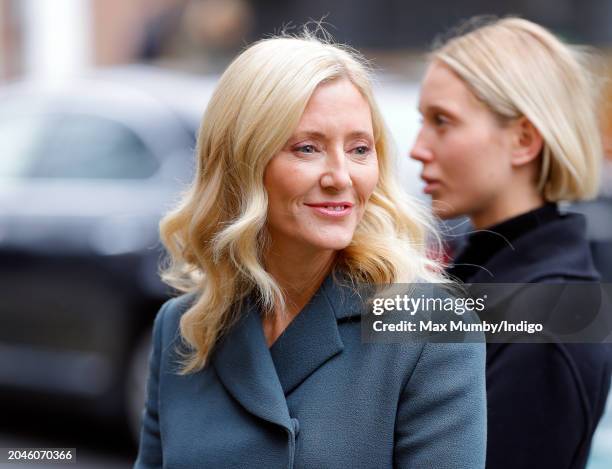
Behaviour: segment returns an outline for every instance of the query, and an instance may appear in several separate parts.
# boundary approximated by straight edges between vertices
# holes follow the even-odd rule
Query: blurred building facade
[[[500,15],[517,14],[544,24],[570,40],[607,47],[612,44],[612,2],[608,0],[488,0],[433,0],[428,2],[393,0],[357,0],[350,2],[340,0],[164,0],[0,0],[0,80],[26,76],[45,76],[96,65],[113,65],[145,60],[173,60],[199,68],[220,68],[223,56],[231,55],[246,43],[261,37],[312,21],[323,20],[331,34],[338,40],[359,48],[390,51],[421,50],[428,47],[434,37],[459,21],[474,15],[489,14]]]

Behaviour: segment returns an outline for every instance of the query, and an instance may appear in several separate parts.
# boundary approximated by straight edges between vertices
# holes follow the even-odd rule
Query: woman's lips
[[[441,185],[440,181],[432,178],[421,176],[421,179],[425,182],[425,186],[423,190],[424,194],[431,194],[438,189]]]
[[[326,217],[336,218],[341,217],[347,216],[351,213],[353,208],[353,204],[349,202],[324,202],[320,203],[310,203],[304,204],[313,209],[317,213]]]

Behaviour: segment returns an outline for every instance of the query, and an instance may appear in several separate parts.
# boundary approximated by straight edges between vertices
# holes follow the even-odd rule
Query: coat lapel
[[[258,309],[252,300],[246,298],[241,318],[230,330],[218,345],[212,357],[212,363],[221,381],[230,394],[248,411],[263,419],[291,430],[292,426],[284,394],[275,369],[263,332]]]
[[[343,344],[339,334],[336,317],[323,286],[276,340],[270,350],[283,391],[287,395],[318,368],[331,358],[342,351]]]
[[[212,364],[225,388],[245,409],[263,419],[282,426],[292,431],[292,425],[285,396],[325,363],[343,350],[344,346],[338,328],[338,322],[361,314],[362,302],[358,296],[353,294],[350,288],[342,286],[335,281],[333,275],[329,275],[314,296],[269,349],[264,336],[258,306],[249,298],[244,301],[242,317],[220,342],[212,357]]]

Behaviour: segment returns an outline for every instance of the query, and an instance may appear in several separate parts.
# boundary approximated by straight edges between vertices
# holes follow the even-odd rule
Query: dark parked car
[[[133,428],[137,427],[141,407],[152,317],[169,292],[156,275],[161,251],[156,227],[161,216],[191,175],[196,130],[214,82],[143,68],[103,71],[59,89],[47,90],[33,84],[17,84],[0,89],[0,344],[0,386],[7,398],[17,394],[16,404],[42,395],[104,417],[128,416]]]

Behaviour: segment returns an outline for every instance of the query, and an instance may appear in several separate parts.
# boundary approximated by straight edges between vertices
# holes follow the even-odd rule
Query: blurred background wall
[[[455,0],[415,1],[389,0],[298,0],[286,1],[264,0],[73,0],[0,0],[0,77],[5,80],[23,76],[52,77],[72,72],[84,67],[123,64],[138,61],[159,61],[174,67],[208,71],[221,69],[227,60],[244,44],[288,27],[323,18],[331,34],[339,41],[386,56],[425,50],[434,37],[460,20],[478,14],[517,14],[541,23],[571,41],[595,45],[607,49],[612,43],[612,2],[608,0]]]

